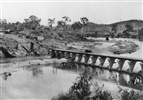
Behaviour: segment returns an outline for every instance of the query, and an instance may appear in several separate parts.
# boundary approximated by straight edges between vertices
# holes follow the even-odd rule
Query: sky
[[[0,3],[2,3],[2,6],[0,8],[1,13],[1,17],[4,19],[7,19],[8,22],[15,22],[20,21],[18,22],[23,22],[26,17],[27,19],[30,15],[34,15],[42,19],[41,24],[46,25],[47,25],[48,18],[55,18],[57,23],[58,20],[62,20],[62,17],[65,16],[69,16],[72,21],[71,23],[75,21],[79,21],[81,17],[86,17],[88,18],[90,22],[92,22],[100,24],[107,24],[116,22],[121,21],[133,19],[143,19],[143,13],[142,4],[141,0],[137,0],[133,2],[129,1],[123,2],[116,0],[115,1],[111,0],[110,1],[110,2],[105,0],[95,1],[85,1],[81,2],[81,0],[78,1],[80,2],[70,1],[68,0],[68,2],[64,1],[65,2],[54,1],[56,0],[52,1],[49,0],[48,2],[45,0],[39,1],[41,0],[30,0],[30,2],[27,0],[21,0],[17,1],[11,0],[4,0]]]

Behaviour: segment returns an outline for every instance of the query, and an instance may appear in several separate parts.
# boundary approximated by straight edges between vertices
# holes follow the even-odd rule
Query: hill
[[[96,24],[92,22],[90,22],[88,23],[88,27],[90,31],[111,31],[112,25],[115,24],[117,25],[117,29],[118,31],[125,30],[125,26],[126,24],[130,24],[132,27],[133,25],[133,27],[135,30],[140,29],[143,27],[143,21],[141,20],[128,20],[126,21],[122,21],[110,24]]]

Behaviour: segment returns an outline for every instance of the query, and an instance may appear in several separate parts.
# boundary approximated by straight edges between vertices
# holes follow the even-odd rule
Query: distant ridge
[[[125,25],[128,24],[129,24],[134,27],[132,28],[135,30],[141,30],[139,29],[143,28],[143,20],[139,20],[133,19],[132,20],[122,21],[109,24],[99,24],[91,22],[88,23],[88,31],[94,31],[107,32],[111,32],[112,26],[114,24],[118,25],[117,26],[117,33],[119,33],[120,31],[120,33],[124,31],[126,29]]]

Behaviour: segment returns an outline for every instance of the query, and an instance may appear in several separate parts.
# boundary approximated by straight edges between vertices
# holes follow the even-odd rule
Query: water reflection
[[[40,77],[38,76],[43,75],[43,70],[39,68],[34,68],[33,67],[32,72],[33,77]]]
[[[108,70],[102,71],[102,72],[101,74],[98,68],[94,68],[93,70],[95,71],[92,71],[94,76],[96,77],[94,78],[98,78],[98,79],[106,81],[115,83],[122,86],[130,87],[136,89],[142,90],[142,86],[143,87],[141,84],[143,83],[142,81],[142,78],[137,76],[133,76],[131,77],[127,74],[122,74],[120,73],[119,75],[119,72],[115,72],[109,71]],[[94,74],[97,73],[99,74]]]
[[[39,63],[37,64],[30,64],[30,62],[28,66],[23,66],[23,69],[27,70],[32,72],[32,74],[34,77],[38,77],[42,75],[43,75],[43,67],[42,69],[43,65]],[[49,64],[46,62],[44,67],[46,67],[47,65],[47,67],[51,65],[52,65],[52,70],[53,74],[57,74],[57,65],[55,61],[53,64]]]
[[[110,82],[115,83],[118,85],[124,86],[132,88],[141,90],[143,86],[142,85],[143,81],[142,83],[142,79],[143,78],[132,75],[130,78],[130,75],[121,73],[120,72],[116,72],[107,70],[105,70],[95,67],[87,66],[79,64],[78,64],[80,71],[80,72],[85,69],[88,70],[89,77],[92,73],[93,78],[94,76],[95,78],[96,79]],[[69,69],[68,66],[64,66],[63,70],[64,68]],[[66,65],[70,64],[68,63],[66,64],[64,65]]]
[[[53,74],[57,74],[57,68],[53,67]]]

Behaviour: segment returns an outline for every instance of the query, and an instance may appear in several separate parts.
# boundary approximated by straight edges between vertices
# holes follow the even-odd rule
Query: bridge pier
[[[132,73],[135,66],[136,62],[135,60],[130,60],[129,62],[128,60],[129,68],[129,73]]]
[[[109,64],[108,68],[111,69],[112,69],[112,67],[115,62],[115,59],[117,58],[109,58],[108,60]]]
[[[90,56],[91,55],[85,55],[84,58],[85,59],[84,63],[87,64],[89,60]]]
[[[60,59],[61,58],[60,55],[60,51],[55,51],[56,57],[56,58]]]
[[[119,59],[118,57],[118,63],[117,61],[118,65],[118,70],[121,71],[123,67],[125,60],[126,59]]]
[[[118,81],[117,82],[121,81],[121,78],[123,78],[129,86],[130,84],[130,83],[134,77],[138,77],[141,78],[143,85],[143,59],[139,59],[126,57],[113,56],[107,55],[98,55],[90,53],[84,53],[72,51],[66,50],[60,50],[52,49],[51,51],[50,49],[51,58],[62,58],[64,57],[68,59],[70,58],[71,59],[76,63],[77,61],[77,70],[80,66],[80,68],[84,69],[88,67],[90,71],[90,72],[94,72],[97,76],[100,75],[103,77],[102,74],[98,74],[102,72],[109,74],[106,77],[111,79],[114,78]],[[139,66],[137,67],[140,67],[136,69],[137,66],[137,62]],[[83,58],[84,60],[84,61],[82,60]],[[118,60],[117,62],[115,61]],[[90,60],[90,64],[89,62]],[[127,67],[126,65],[127,63]]]
[[[141,69],[143,72],[143,62],[140,63]]]
[[[65,58],[68,59],[70,58],[70,52],[65,52]]]
[[[97,60],[98,56],[92,56],[91,60],[92,58],[92,65],[96,65],[95,64]]]
[[[80,63],[83,56],[82,54],[78,54],[78,63]]]
[[[60,57],[63,58],[65,57],[64,52],[62,50],[60,53]]]
[[[101,57],[100,55],[99,59],[100,63],[99,66],[102,67],[103,67],[104,63],[106,59],[106,57]]]
[[[56,58],[56,54],[54,50],[51,50],[51,58]]]
[[[77,53],[72,53],[71,56],[71,57],[75,62],[76,54]]]

